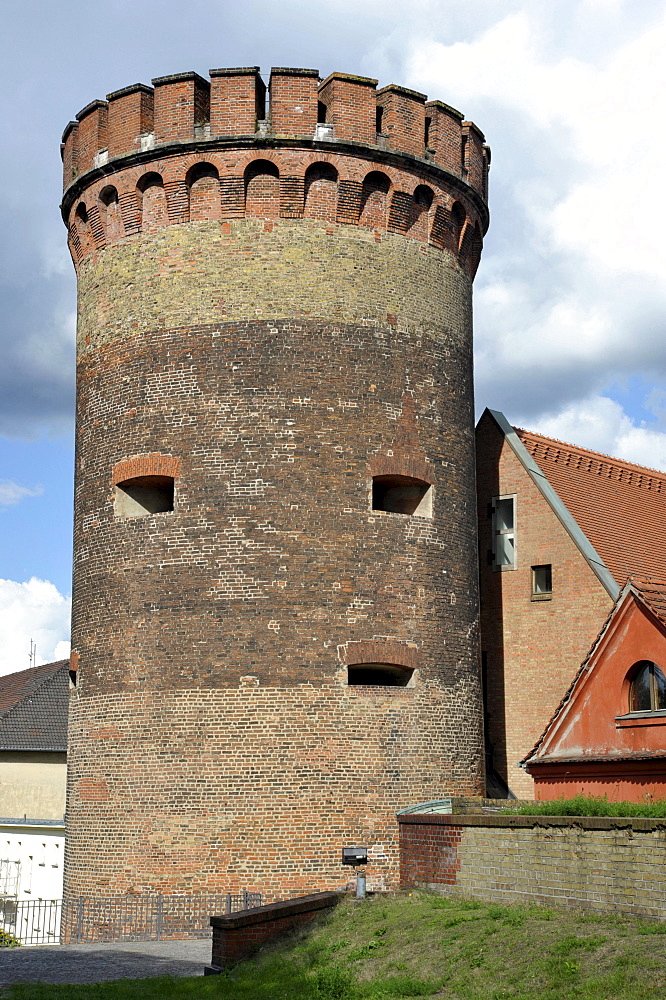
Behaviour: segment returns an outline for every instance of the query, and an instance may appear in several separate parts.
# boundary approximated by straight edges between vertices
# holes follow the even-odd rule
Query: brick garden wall
[[[566,905],[604,910],[609,909],[666,919],[666,820],[591,817],[587,818],[472,815],[409,815],[400,817],[401,888],[424,887],[447,893],[459,893],[484,900]]]
[[[336,906],[340,899],[338,893],[328,892],[299,897],[289,901],[282,901],[235,914],[210,917],[212,931],[212,963],[207,972],[219,972],[226,966],[239,961],[256,951],[266,941],[308,922]]]

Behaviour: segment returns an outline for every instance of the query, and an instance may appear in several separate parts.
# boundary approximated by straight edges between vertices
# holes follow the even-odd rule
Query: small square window
[[[552,597],[552,564],[546,564],[544,565],[532,566],[532,600],[550,600]]]

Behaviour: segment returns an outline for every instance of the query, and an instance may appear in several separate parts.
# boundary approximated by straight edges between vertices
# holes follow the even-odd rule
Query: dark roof
[[[518,437],[574,518],[619,585],[623,586],[628,577],[636,576],[662,578],[666,573],[666,474],[521,429],[514,428]]]
[[[0,678],[0,750],[13,750],[66,751],[69,686],[69,660],[63,660],[46,664]]]
[[[13,707],[16,703],[31,693],[47,678],[51,676],[61,668],[66,661],[56,661],[0,677],[0,717],[4,716],[9,709]]]

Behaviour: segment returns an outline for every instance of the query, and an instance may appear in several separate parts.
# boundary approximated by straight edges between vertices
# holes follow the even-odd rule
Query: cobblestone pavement
[[[19,982],[42,982],[54,984],[93,983],[124,978],[145,978],[161,976],[202,976],[205,965],[211,963],[211,939],[144,942],[123,942],[0,949],[0,987]]]

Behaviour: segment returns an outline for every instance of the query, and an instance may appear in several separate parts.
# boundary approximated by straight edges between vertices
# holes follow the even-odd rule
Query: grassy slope
[[[14,986],[1,995],[17,1000],[128,1000],[215,998],[226,1000],[383,1000],[406,997],[445,997],[449,1000],[542,1000],[647,1000],[666,996],[666,924],[602,914],[492,905],[420,893],[371,899],[362,905],[347,900],[330,916],[220,977],[115,982],[96,986]]]

